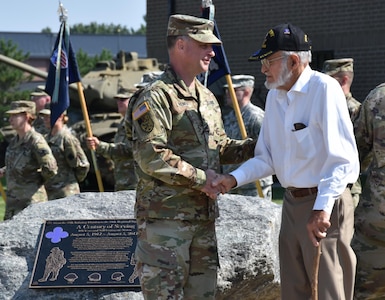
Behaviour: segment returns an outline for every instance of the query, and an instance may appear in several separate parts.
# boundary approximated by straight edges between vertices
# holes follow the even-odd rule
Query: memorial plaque
[[[141,290],[135,267],[134,255],[137,239],[136,221],[132,219],[112,220],[48,220],[44,222],[39,243],[30,283],[30,288],[57,288],[80,287],[127,287],[136,290]]]

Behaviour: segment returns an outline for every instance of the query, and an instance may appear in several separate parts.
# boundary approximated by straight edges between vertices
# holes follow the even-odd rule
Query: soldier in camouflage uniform
[[[359,114],[361,106],[361,103],[353,97],[350,90],[352,82],[354,77],[353,62],[354,62],[352,58],[343,58],[339,59],[326,60],[323,65],[323,72],[331,76],[337,80],[340,84],[342,88],[345,95],[350,116],[353,123],[357,118]],[[351,192],[355,207],[357,207],[362,190],[360,178],[352,185]]]
[[[32,124],[35,130],[40,133],[44,135],[49,133],[49,131],[45,125],[43,120],[40,116],[40,111],[44,109],[47,105],[49,105],[51,101],[51,97],[44,91],[45,87],[46,86],[37,86],[35,90],[30,94],[30,97],[31,101],[35,102],[36,108],[36,113],[37,117]]]
[[[237,163],[252,156],[256,142],[250,139],[240,141],[230,140],[224,131],[219,104],[213,94],[196,79],[197,75],[208,70],[211,58],[215,55],[212,44],[222,44],[213,33],[214,22],[208,20],[184,15],[173,15],[169,18],[167,41],[170,63],[159,79],[144,88],[140,94],[136,93],[131,99],[126,116],[127,135],[133,140],[133,151],[134,157],[139,166],[138,171],[139,181],[137,186],[135,211],[138,225],[138,241],[136,249],[137,268],[144,299],[214,299],[216,290],[218,259],[215,229],[215,219],[218,215],[216,201],[209,198],[208,194],[217,193],[210,185],[219,171],[221,163]]]
[[[6,175],[7,187],[7,192],[6,209],[4,219],[6,220],[11,218],[32,203],[47,201],[47,195],[43,183],[57,174],[57,164],[49,146],[42,135],[36,132],[31,125],[35,115],[35,104],[31,101],[22,100],[12,102],[10,109],[6,113],[10,115],[9,119],[12,127],[17,134],[11,141],[6,150],[5,163],[5,167],[1,169],[0,176]]]
[[[252,104],[250,100],[254,89],[254,77],[250,75],[236,75],[232,77],[232,82],[235,92],[246,131],[248,137],[257,140],[264,116],[264,111],[256,105]],[[224,126],[227,136],[233,139],[242,139],[241,131],[239,127],[234,109],[231,109],[229,112],[223,115]],[[233,193],[252,196],[258,196],[258,192],[256,183],[250,183],[229,191]],[[259,180],[264,198],[271,200],[272,196],[272,186],[273,182],[272,175]],[[222,168],[223,173],[229,173],[240,165],[224,165]],[[228,85],[225,84],[227,105],[231,107],[233,106],[231,98],[228,89]]]
[[[368,95],[362,105],[360,114],[354,125],[356,139],[360,157],[361,164],[368,154],[372,154],[372,159],[359,204],[355,212],[355,235],[353,239],[352,245],[357,255],[357,264],[356,299],[384,299],[385,295],[385,203],[385,102],[385,82],[372,90]]]
[[[45,137],[57,162],[58,168],[58,174],[49,179],[45,182],[45,186],[48,196],[48,200],[52,200],[61,198],[80,193],[80,188],[78,182],[82,182],[86,177],[90,168],[90,164],[85,153],[81,147],[79,140],[75,137],[67,126],[68,117],[65,112],[59,117],[53,127],[51,129],[50,121],[51,110],[46,108],[40,111],[40,114],[43,118],[45,125],[51,131]]]
[[[89,149],[96,149],[96,153],[113,160],[114,164],[114,174],[115,184],[114,189],[115,191],[126,190],[132,190],[136,188],[137,182],[138,180],[136,172],[136,164],[133,159],[132,150],[132,143],[127,138],[124,123],[124,119],[123,117],[118,126],[118,129],[114,137],[113,143],[108,143],[100,140],[96,137],[88,137],[86,141]],[[114,98],[117,100],[118,112],[124,117],[126,113],[130,97],[133,93],[133,91],[121,90]]]

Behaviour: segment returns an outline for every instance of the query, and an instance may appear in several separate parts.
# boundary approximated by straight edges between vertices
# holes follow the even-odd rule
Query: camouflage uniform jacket
[[[49,200],[57,199],[75,194],[80,193],[78,181],[80,182],[84,180],[88,173],[90,165],[86,155],[81,147],[78,139],[73,135],[68,127],[64,126],[59,132],[54,135],[48,134],[46,138],[58,165],[58,174],[46,181],[45,186]]]
[[[128,137],[132,136],[134,157],[139,166],[138,171],[139,180],[136,195],[137,199],[135,208],[137,217],[162,218],[188,220],[213,220],[217,215],[217,204],[198,189],[205,185],[206,179],[205,170],[210,169],[219,171],[221,163],[237,163],[253,156],[255,142],[250,139],[243,141],[230,140],[224,131],[220,108],[214,95],[195,78],[195,90],[191,93],[183,81],[177,78],[170,66],[163,74],[160,79],[149,85],[145,89],[137,98],[131,98],[126,117],[126,126]]]
[[[361,103],[353,97],[351,93],[349,93],[346,95],[346,99],[350,116],[353,123],[355,121],[359,114],[361,106]]]
[[[351,119],[353,124],[359,115],[361,107],[361,103],[353,97],[351,93],[347,93],[349,94],[345,95],[350,116]],[[358,179],[353,185],[351,188],[351,192],[353,195],[356,194],[361,194],[362,190],[360,179]]]
[[[385,257],[385,217],[385,134],[385,83],[378,86],[371,91],[363,102],[359,116],[354,125],[356,139],[361,165],[366,157],[371,154],[372,161],[368,171],[368,175],[359,204],[355,212],[355,236],[353,240],[353,247],[358,256],[357,273],[359,280],[356,285],[356,289],[365,286],[366,291],[373,294],[362,296],[356,299],[380,299],[384,294],[382,289],[384,281],[384,260],[379,258]],[[373,296],[376,289],[379,293],[379,298]]]
[[[29,203],[34,202],[41,202],[47,200],[47,195],[43,183],[53,176],[57,174],[57,163],[48,144],[42,135],[38,133],[32,128],[21,140],[18,135],[13,138],[7,148],[5,157],[6,167],[7,193],[7,202],[16,201]]]
[[[45,135],[49,133],[49,131],[46,126],[45,127],[44,120],[40,117],[38,116],[34,121],[32,124],[33,128],[34,126],[35,131],[43,135]]]
[[[123,118],[118,127],[118,129],[114,137],[114,143],[109,143],[101,141],[99,145],[95,151],[105,157],[113,160],[114,164],[115,191],[123,190],[135,189],[138,181],[136,173],[136,164],[133,159],[132,148],[132,142],[127,139],[126,132],[124,125],[124,120]]]
[[[246,130],[247,136],[255,140],[259,139],[258,138],[260,129],[263,121],[264,115],[264,111],[257,106],[249,102],[248,104],[241,108],[241,113],[244,124]],[[240,130],[234,110],[232,109],[225,115],[223,117],[224,126],[227,136],[233,139],[242,139],[242,135]],[[247,194],[251,191],[256,195],[258,194],[257,189],[255,183],[250,183],[242,186],[236,189],[232,190],[232,192],[242,194]],[[260,180],[261,187],[271,186],[273,183],[272,175],[261,179]],[[222,167],[223,173],[228,174],[239,166],[239,164],[235,165],[223,165]]]

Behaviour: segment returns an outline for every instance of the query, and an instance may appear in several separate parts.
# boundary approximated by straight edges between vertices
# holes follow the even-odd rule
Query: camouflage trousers
[[[7,220],[12,218],[12,217],[20,212],[28,206],[34,203],[44,202],[48,201],[46,192],[43,185],[33,194],[32,198],[27,199],[22,197],[21,198],[19,194],[15,194],[13,190],[11,189],[7,190],[6,208],[5,209],[4,220]],[[37,190],[32,188],[29,190]]]
[[[352,242],[352,246],[357,255],[357,274],[355,290],[355,299],[385,299],[385,211],[385,196],[384,173],[372,170],[366,181],[360,200],[359,204],[355,211],[355,234]]]
[[[146,300],[186,300],[215,299],[215,294],[217,282],[217,271],[218,263],[217,244],[214,221],[199,221],[152,219],[138,219],[138,240],[136,250],[137,271],[139,276],[143,295]]]

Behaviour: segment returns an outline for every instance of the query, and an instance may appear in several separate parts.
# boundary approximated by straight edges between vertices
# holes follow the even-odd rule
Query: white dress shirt
[[[359,174],[359,161],[352,123],[350,119],[345,97],[339,83],[330,76],[312,70],[308,65],[293,86],[290,91],[275,89],[269,91],[266,102],[265,116],[255,150],[255,157],[250,159],[231,173],[237,181],[238,186],[248,183],[269,175],[275,174],[283,187],[290,187],[303,188],[318,187],[318,193],[313,209],[326,211],[330,214],[333,208],[335,200],[342,194],[347,185],[356,181]],[[294,123],[299,123],[307,127],[295,131]]]

